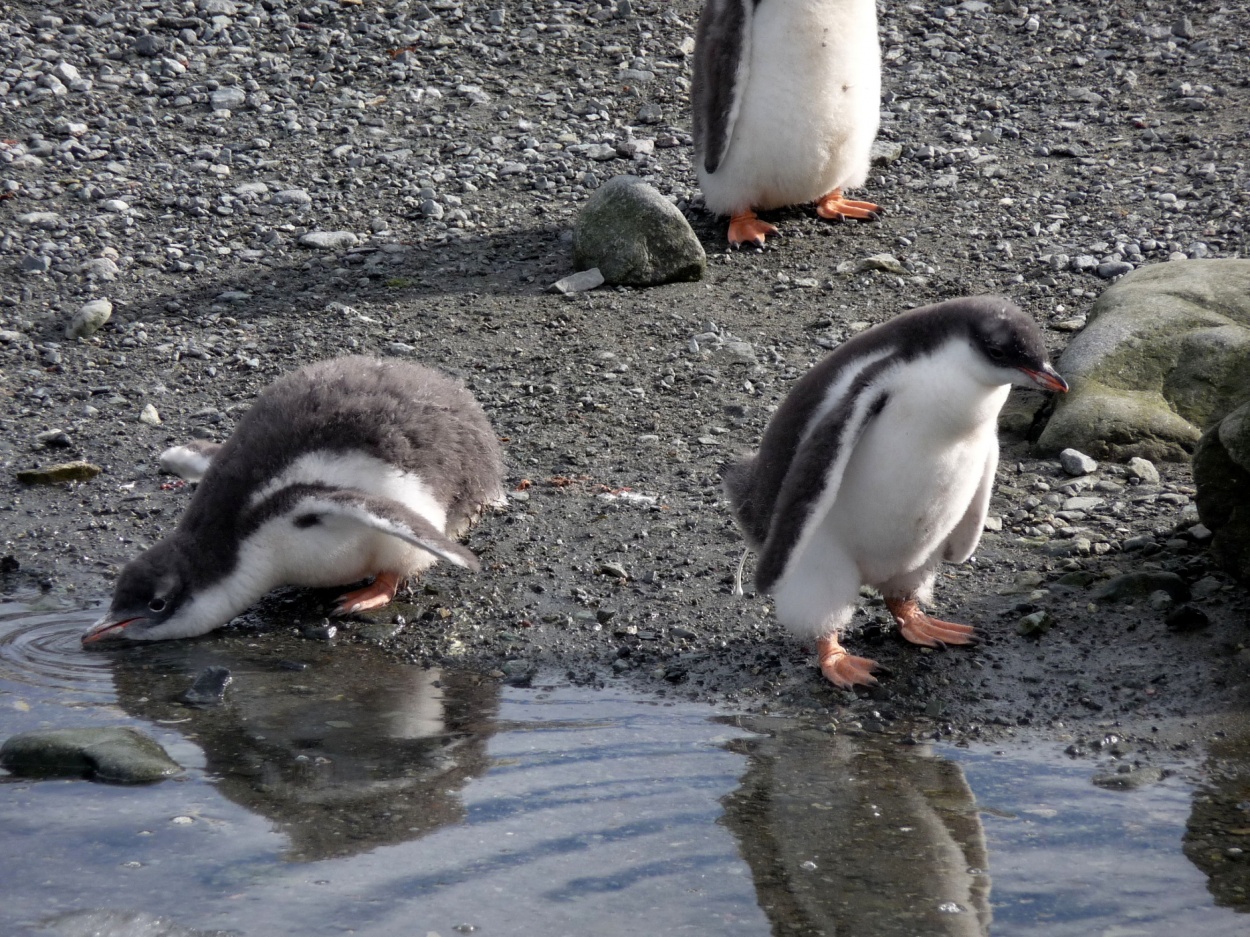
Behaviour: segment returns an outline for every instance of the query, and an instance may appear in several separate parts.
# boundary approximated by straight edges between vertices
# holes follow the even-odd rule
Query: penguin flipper
[[[791,564],[808,546],[817,528],[834,504],[850,457],[867,428],[884,408],[890,396],[885,390],[874,393],[848,393],[803,437],[787,470],[772,510],[768,536],[759,555],[756,579],[760,592],[769,592]]]
[[[946,540],[942,552],[942,558],[948,562],[961,563],[971,557],[980,541],[989,507],[998,459],[998,447],[996,443],[988,454],[979,485],[964,515]]]
[[[162,471],[177,475],[187,481],[194,483],[199,482],[207,470],[213,458],[221,448],[223,444],[198,439],[186,443],[168,448],[159,455],[158,464]]]
[[[749,75],[752,21],[757,0],[708,0],[698,24],[694,58],[692,91],[693,127],[696,152],[702,155],[704,169],[713,174],[727,154]]]
[[[289,511],[297,526],[313,526],[325,515],[347,519],[407,542],[455,565],[476,571],[480,569],[480,562],[472,552],[449,538],[423,516],[397,500],[353,489],[317,490],[298,499]]]

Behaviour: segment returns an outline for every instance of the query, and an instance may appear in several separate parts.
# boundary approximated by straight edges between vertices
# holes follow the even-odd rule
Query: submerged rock
[[[211,666],[203,669],[196,677],[191,686],[178,697],[178,701],[197,708],[206,708],[219,705],[224,701],[226,689],[233,680],[232,672],[227,668],[220,666]]]
[[[634,176],[618,176],[608,181],[593,194],[581,211],[574,230],[574,260],[579,271],[598,267],[607,283],[615,285],[649,286],[678,281],[701,280],[706,268],[706,254],[685,217],[672,203],[651,186]]]
[[[1108,771],[1097,774],[1091,780],[1094,785],[1104,789],[1126,791],[1137,790],[1163,780],[1163,774],[1161,769],[1151,766],[1143,766],[1124,771]]]
[[[104,909],[89,909],[60,914],[40,922],[40,932],[56,937],[237,937],[237,933],[217,930],[209,931],[185,928],[166,918],[139,911]]]
[[[1131,456],[1168,461],[1185,461],[1193,451],[1203,427],[1250,399],[1250,387],[1242,377],[1250,371],[1250,260],[1185,260],[1142,267],[1102,293],[1091,311],[1086,328],[1074,338],[1056,365],[1072,389],[1056,400],[1055,410],[1037,444],[1042,452],[1053,453],[1071,446],[1096,458],[1123,460]]]
[[[93,727],[89,728],[46,730],[24,733],[10,737],[0,748],[0,765],[15,774],[32,777],[80,777],[103,782],[121,784],[152,783],[180,773],[182,769],[157,742],[137,730],[127,727]]]

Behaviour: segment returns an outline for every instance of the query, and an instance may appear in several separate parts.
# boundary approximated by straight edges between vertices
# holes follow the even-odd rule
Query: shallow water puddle
[[[1065,762],[1052,751],[942,750],[958,760],[978,800],[993,872],[992,906],[995,932],[1080,937],[1096,934],[1118,937],[1167,934],[1180,924],[1196,935],[1244,935],[1250,931],[1250,917],[1214,906],[1205,875],[1181,854],[1182,842],[1193,819],[1194,788],[1173,778],[1132,791],[1101,790],[1090,783],[1090,764]]]
[[[1193,791],[1176,778],[1134,792],[1109,792],[1091,786],[1088,765],[1069,763],[1054,747],[1006,752],[903,746],[879,736],[848,737],[785,720],[716,716],[709,707],[564,686],[513,688],[470,674],[400,665],[363,646],[228,635],[99,653],[82,652],[77,638],[93,614],[0,605],[0,738],[36,728],[128,724],[152,734],[188,771],[179,779],[136,789],[68,780],[0,782],[1,934],[179,935],[225,931],[256,937],[281,934],[731,934],[1158,934],[1183,922],[1209,935],[1244,934],[1247,918],[1214,905],[1201,872],[1180,851]],[[221,707],[194,710],[173,701],[206,666],[228,666],[234,677]]]

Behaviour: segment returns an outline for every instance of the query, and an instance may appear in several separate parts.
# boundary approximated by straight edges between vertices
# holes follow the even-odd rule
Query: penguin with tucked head
[[[348,585],[372,577],[371,584],[340,597],[336,612],[345,614],[387,605],[403,578],[417,575],[439,559],[477,570],[478,558],[456,541],[488,506],[503,504],[502,462],[497,438],[477,402],[460,382],[421,365],[351,355],[312,364],[281,378],[262,393],[224,445],[190,445],[165,451],[161,464],[201,483],[176,529],[122,569],[108,612],[83,637],[84,645],[104,639],[155,640],[201,635],[225,624],[272,589],[282,585],[324,587]]]
[[[876,219],[881,211],[876,204],[846,199],[842,190],[864,185],[870,166],[870,150],[879,125],[881,71],[875,0],[707,0],[697,29],[692,88],[693,123],[697,175],[708,210],[731,217],[727,239],[734,247],[746,242],[760,246],[778,229],[756,217],[756,211],[815,201],[818,214],[827,219]]]
[[[1062,392],[1068,387],[1052,366],[1036,323],[1006,299],[985,296],[954,300],[912,310],[865,331],[836,348],[797,382],[768,424],[757,453],[726,468],[723,481],[739,527],[758,558],[756,582],[761,592],[774,594],[777,618],[798,635],[815,638],[821,672],[837,686],[872,685],[876,662],[847,654],[838,637],[852,616],[863,584],[880,591],[905,640],[927,646],[972,643],[974,628],[932,618],[923,612],[940,562],[962,563],[974,553],[983,529],[998,460],[997,417],[1012,385]]]

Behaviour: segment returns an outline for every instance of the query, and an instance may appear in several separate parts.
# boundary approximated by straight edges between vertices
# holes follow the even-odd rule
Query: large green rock
[[[1194,260],[1152,265],[1138,269],[1105,291],[1093,305],[1085,329],[1074,338],[1056,365],[1072,388],[1056,400],[1055,410],[1037,444],[1043,452],[1056,453],[1069,446],[1100,459],[1123,460],[1137,455],[1154,461],[1183,461],[1190,457],[1204,429],[1250,398],[1250,292],[1250,260]]]
[[[1195,451],[1193,469],[1196,488],[1196,503],[1202,523],[1214,532],[1211,549],[1214,557],[1226,571],[1250,583],[1250,402],[1235,410],[1209,429],[1202,437]],[[1244,384],[1250,391],[1250,373],[1246,374]]]
[[[618,176],[608,181],[593,194],[581,211],[574,230],[574,260],[578,270],[598,268],[609,285],[652,286],[670,282],[700,280],[706,269],[706,254],[683,214],[652,186],[633,176]]]
[[[0,748],[0,766],[17,775],[36,777],[81,777],[110,783],[131,784],[155,782],[180,773],[182,769],[157,742],[137,730],[127,727],[92,727],[36,731],[11,736]]]

